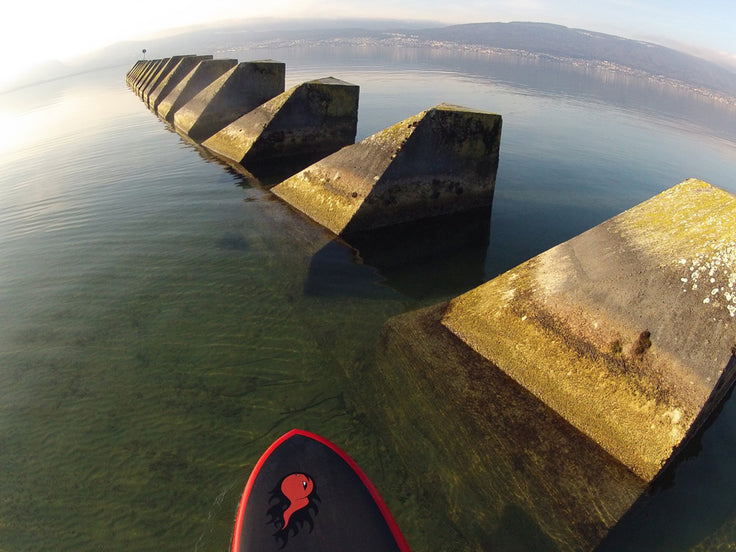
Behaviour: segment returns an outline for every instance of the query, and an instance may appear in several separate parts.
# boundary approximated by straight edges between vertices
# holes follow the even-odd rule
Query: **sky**
[[[349,18],[423,19],[451,24],[492,21],[533,21],[554,23],[658,43],[702,56],[731,61],[736,69],[736,0],[598,0],[587,2],[576,0],[407,0],[400,2],[393,0],[223,0],[181,0],[176,2],[131,0],[9,0],[3,8],[0,20],[0,45],[4,54],[4,69],[0,76],[0,85],[15,78],[33,65],[49,59],[67,60],[122,40],[140,40],[158,35],[167,29],[229,20],[266,17],[301,18]]]

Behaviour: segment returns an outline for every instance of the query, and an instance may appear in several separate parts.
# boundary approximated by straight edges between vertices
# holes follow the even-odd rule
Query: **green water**
[[[485,549],[457,524],[438,490],[419,488],[417,475],[433,467],[398,459],[384,412],[400,412],[402,404],[385,404],[372,390],[375,348],[386,319],[451,297],[692,175],[735,191],[736,146],[733,140],[712,137],[689,121],[674,124],[668,111],[659,115],[594,97],[595,87],[571,96],[477,74],[421,64],[393,68],[385,58],[363,59],[361,67],[285,50],[266,53],[286,61],[291,82],[333,74],[362,86],[358,139],[443,100],[503,113],[504,133],[491,228],[485,250],[387,267],[362,263],[353,251],[258,187],[252,187],[167,129],[124,84],[125,66],[83,75],[0,96],[0,119],[11,132],[0,158],[0,550],[227,550],[240,491],[257,458],[273,440],[295,426],[320,433],[348,451],[377,484],[414,550]],[[687,529],[688,520],[708,518],[707,506],[673,515],[682,528],[677,545],[661,549],[688,550],[710,539],[720,544],[733,528],[736,508],[727,498],[718,502],[717,521]],[[727,435],[700,455],[722,467],[734,450],[731,413],[715,429]],[[514,515],[491,520],[504,526],[510,543],[523,543],[528,522]],[[631,522],[634,528],[653,517],[660,529],[673,521],[656,503]],[[668,494],[686,505],[694,476],[686,477]],[[725,475],[706,503],[735,481]],[[420,455],[439,463],[448,451]]]

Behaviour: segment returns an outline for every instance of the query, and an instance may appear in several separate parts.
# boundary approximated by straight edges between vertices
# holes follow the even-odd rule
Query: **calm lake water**
[[[0,95],[0,445],[0,550],[227,551],[240,492],[256,460],[273,440],[295,426],[320,433],[348,451],[376,483],[415,551],[492,549],[455,523],[441,496],[417,488],[414,474],[433,467],[395,461],[390,433],[381,423],[383,410],[402,408],[369,395],[374,352],[383,323],[390,317],[451,298],[691,176],[736,193],[736,113],[680,91],[628,77],[571,69],[556,64],[425,49],[395,51],[376,47],[224,48],[214,54],[243,60],[271,57],[287,62],[287,85],[331,75],[361,86],[358,139],[443,101],[502,113],[504,128],[490,234],[482,251],[407,262],[371,263],[287,206],[185,142],[155,117],[125,85],[124,75],[133,63],[51,82]],[[667,480],[617,527],[604,550],[732,550],[736,535],[736,404],[732,398]],[[524,550],[524,529],[510,523],[501,527],[509,550]]]

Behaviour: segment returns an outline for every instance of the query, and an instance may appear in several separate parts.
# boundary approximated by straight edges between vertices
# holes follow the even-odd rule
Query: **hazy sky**
[[[493,21],[537,21],[555,23],[650,41],[686,49],[701,55],[709,51],[736,60],[736,0],[594,0],[587,2],[576,0],[412,0],[401,2],[385,0],[259,0],[182,0],[175,2],[128,0],[8,0],[0,13],[0,43],[4,56],[4,77],[14,75],[36,62],[51,58],[64,59],[122,40],[144,38],[164,29],[222,20],[255,17],[354,17],[423,19],[454,23]]]

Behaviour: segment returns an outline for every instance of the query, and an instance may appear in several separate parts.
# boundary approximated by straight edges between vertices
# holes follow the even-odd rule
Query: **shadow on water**
[[[488,247],[491,221],[490,208],[482,208],[470,212],[346,235],[342,238],[352,247],[352,254],[338,242],[329,243],[313,256],[304,293],[323,295],[350,293],[353,287],[345,285],[355,275],[365,278],[365,272],[350,267],[360,263],[375,268],[385,285],[412,299],[444,298],[459,294],[483,283],[485,259]]]
[[[731,388],[726,398],[682,451],[680,459],[665,470],[646,494],[642,495],[596,551],[603,552],[631,551],[704,550],[720,550],[719,546],[733,545],[733,535],[736,531],[736,494],[723,490],[736,488],[736,474],[733,469],[733,459],[736,455],[736,399]]]
[[[417,536],[416,549],[433,549],[431,542],[456,543],[443,549],[494,550],[592,550],[646,487],[643,482],[544,404],[487,361],[463,345],[441,323],[446,303],[392,317],[384,326],[376,348],[376,368],[361,382],[371,398],[365,408],[376,420],[374,425],[388,434],[385,439],[395,444],[396,460],[411,477],[412,490],[436,511],[446,512],[446,521],[434,525],[415,512],[411,517],[400,511],[400,525]]]

